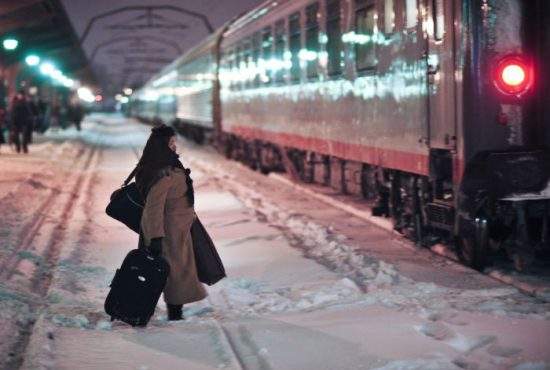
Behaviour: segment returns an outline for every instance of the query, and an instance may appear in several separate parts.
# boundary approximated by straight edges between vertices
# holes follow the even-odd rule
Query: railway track
[[[98,161],[100,149],[95,147],[80,147],[68,170],[57,177],[46,199],[42,201],[30,219],[20,230],[14,247],[3,261],[1,267],[0,278],[8,284],[14,277],[22,275],[28,278],[28,286],[25,286],[25,292],[28,296],[29,311],[33,314],[33,318],[21,324],[10,322],[3,328],[12,331],[9,336],[5,331],[2,338],[11,338],[11,348],[6,362],[1,365],[2,369],[16,369],[20,367],[36,320],[44,306],[47,295],[55,273],[55,269],[66,240],[67,232],[72,217],[79,199],[85,195],[92,182],[94,169]],[[25,259],[25,254],[33,254],[39,257],[38,261],[29,272],[20,268]],[[58,189],[69,189],[64,191]],[[51,220],[55,216],[55,221]]]
[[[7,281],[12,277],[16,270],[17,265],[21,258],[21,253],[30,249],[40,229],[48,217],[49,213],[56,201],[61,195],[60,187],[61,183],[51,185],[49,195],[40,204],[29,221],[22,226],[15,241],[15,246],[7,257],[3,258],[0,267],[0,280]],[[81,147],[71,165],[70,170],[74,170],[83,157],[85,150]],[[10,196],[16,198],[25,199],[25,195],[18,191],[14,191]]]

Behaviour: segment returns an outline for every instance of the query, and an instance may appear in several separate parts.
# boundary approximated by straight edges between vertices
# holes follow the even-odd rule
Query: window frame
[[[374,35],[377,27],[376,22],[376,17],[377,11],[376,4],[374,0],[356,0],[356,6],[354,10],[354,31],[357,35],[358,27],[359,13],[365,13],[365,19],[367,19],[367,15],[370,11],[374,11],[373,18],[372,35]],[[375,72],[377,68],[378,63],[377,58],[377,51],[376,44],[372,43],[371,49],[374,57],[374,63],[371,65],[363,66],[359,61],[359,55],[358,50],[363,45],[357,44],[354,45],[354,57],[355,67],[356,71],[360,74],[367,74]]]
[[[384,29],[383,33],[387,35],[395,33],[397,29],[396,4],[396,0],[384,0],[383,5],[384,12],[383,25],[384,25],[383,29]],[[391,2],[391,19],[392,17],[391,23],[392,25],[391,30],[388,30],[388,18],[387,20],[388,14],[388,3]]]
[[[284,59],[285,53],[287,49],[286,42],[286,23],[284,18],[279,20],[274,24],[273,43],[273,52],[274,56],[279,62],[284,63]],[[281,68],[274,72],[273,81],[276,84],[284,84],[286,75],[286,69],[281,63]],[[279,51],[279,46],[281,47]]]
[[[258,71],[259,71],[258,67],[261,54],[262,46],[261,38],[262,36],[261,31],[255,31],[251,36],[251,55],[252,63],[256,72],[252,81],[251,85],[254,87],[259,87],[260,83],[260,77]]]
[[[419,9],[419,0],[402,0],[403,6],[403,29],[410,33],[415,32],[417,29],[420,22],[419,18],[420,14]],[[412,1],[416,2],[415,12],[416,16],[414,17],[415,21],[414,25],[409,25],[409,10],[410,8],[408,3]]]
[[[436,42],[440,42],[444,40],[446,32],[445,17],[445,5],[443,0],[432,0],[432,10],[433,32],[433,37]],[[440,27],[437,26],[440,25]],[[441,31],[441,33],[438,32]]]
[[[274,48],[274,41],[273,28],[270,24],[269,26],[265,27],[261,30],[261,57],[263,60],[266,67],[265,73],[268,80],[262,83],[266,85],[274,81],[273,80],[273,75],[272,71],[268,68],[266,64],[273,58]],[[266,51],[269,51],[268,58],[266,58]],[[268,41],[269,46],[264,45]],[[269,38],[266,40],[266,36]]]
[[[290,81],[293,83],[299,82],[301,79],[301,68],[299,56],[300,51],[302,48],[302,27],[301,23],[302,17],[300,10],[288,16],[288,49],[291,54],[291,67],[289,73]]]
[[[332,78],[340,75],[343,73],[342,62],[342,53],[344,50],[344,45],[341,38],[343,33],[342,26],[342,0],[325,0],[325,28],[327,39],[325,50],[327,54],[327,75]],[[332,32],[329,32],[332,23],[337,23],[338,32],[334,39],[331,38]],[[332,59],[330,55],[334,55],[334,50],[331,50],[332,40],[338,47],[336,51],[337,58],[334,59],[335,63],[331,63]],[[328,7],[333,4],[337,4],[337,10],[336,15],[329,13],[330,7]],[[337,66],[333,69],[331,68]]]
[[[307,6],[305,9],[305,49],[309,51],[314,51],[317,55],[316,59],[307,61],[306,66],[306,76],[309,80],[319,78],[319,60],[318,56],[321,49],[321,45],[319,41],[320,29],[319,16],[320,6],[319,1],[315,1]],[[315,45],[315,50],[310,50],[311,43]]]

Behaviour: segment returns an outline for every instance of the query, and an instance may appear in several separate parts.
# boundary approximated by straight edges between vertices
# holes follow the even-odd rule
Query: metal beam
[[[148,63],[167,64],[173,61],[173,59],[162,58],[154,57],[125,57],[124,59],[124,63],[141,63],[139,62]]]
[[[93,50],[90,57],[90,63],[92,63],[98,51],[102,48],[111,45],[115,43],[130,41],[135,41],[139,42],[143,40],[151,40],[162,44],[167,45],[174,48],[180,55],[182,51],[178,44],[172,41],[163,38],[147,35],[143,36],[126,36],[113,39],[104,42],[97,45]]]
[[[181,7],[170,5],[162,5],[158,6],[127,6],[123,7],[99,14],[93,17],[89,20],[85,29],[80,39],[80,44],[83,45],[91,29],[97,21],[118,14],[130,11],[142,10],[147,12],[151,12],[153,10],[165,10],[177,12],[196,18],[202,21],[209,33],[213,33],[214,29],[206,16],[200,13],[189,10]]]

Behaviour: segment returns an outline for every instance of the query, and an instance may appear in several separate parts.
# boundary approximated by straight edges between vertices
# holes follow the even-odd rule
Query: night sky
[[[197,18],[171,10],[155,10],[148,14],[145,10],[131,10],[101,19],[95,23],[83,43],[83,48],[91,61],[94,72],[102,86],[104,94],[113,95],[125,87],[136,87],[147,81],[154,73],[205,38],[209,33],[203,22]],[[232,18],[265,1],[263,0],[199,0],[184,1],[168,0],[163,1],[145,0],[62,0],[77,34],[81,37],[90,19],[99,14],[130,6],[152,6],[171,5],[206,15],[213,28],[216,29]]]

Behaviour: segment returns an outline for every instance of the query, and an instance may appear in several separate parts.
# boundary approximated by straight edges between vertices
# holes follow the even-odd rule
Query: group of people
[[[0,145],[6,143],[13,144],[17,153],[28,153],[28,147],[32,140],[33,131],[44,132],[50,127],[65,126],[61,124],[61,108],[58,103],[50,105],[41,99],[35,100],[26,95],[24,91],[19,91],[12,100],[8,110],[0,108]],[[75,103],[66,107],[66,115],[67,121],[74,123],[79,132],[81,128],[81,122],[84,116],[84,110],[79,104]]]

